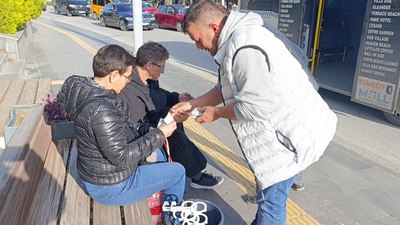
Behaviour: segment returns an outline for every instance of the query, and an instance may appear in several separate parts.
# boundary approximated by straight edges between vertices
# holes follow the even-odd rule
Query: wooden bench
[[[0,146],[4,145],[4,137],[3,128],[9,119],[9,110],[12,105],[19,105],[39,103],[43,98],[50,90],[50,85],[51,79],[47,78],[39,78],[41,79],[19,80],[1,80],[0,83],[0,140],[1,144]]]
[[[92,200],[85,194],[76,181],[77,174],[76,165],[77,152],[75,140],[64,140],[56,142],[51,141],[51,127],[45,123],[42,113],[42,107],[34,107],[27,113],[11,139],[7,147],[0,156],[0,224],[15,225],[31,224],[36,225],[64,224],[79,225],[83,224],[116,225],[143,225],[152,224],[150,212],[146,200],[124,207],[111,207],[100,204]]]

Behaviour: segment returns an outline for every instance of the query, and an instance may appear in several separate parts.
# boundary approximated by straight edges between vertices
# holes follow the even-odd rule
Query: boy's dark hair
[[[169,53],[167,49],[162,45],[156,42],[151,42],[151,41],[142,45],[138,50],[136,56],[136,64],[141,67],[143,67],[146,63],[150,61],[155,63],[159,63],[164,60],[167,60],[169,57]]]
[[[127,51],[119,45],[107,45],[101,48],[100,48],[96,55],[94,56],[92,66],[93,72],[95,77],[104,77],[113,71],[117,70],[121,75],[127,71],[127,67],[131,65],[135,67],[135,58]]]
[[[187,33],[188,24],[197,22],[205,19],[206,18],[213,18],[217,16],[223,15],[227,16],[229,13],[228,9],[222,5],[211,0],[198,0],[192,4],[186,12],[184,20],[182,24],[182,29],[184,33]]]

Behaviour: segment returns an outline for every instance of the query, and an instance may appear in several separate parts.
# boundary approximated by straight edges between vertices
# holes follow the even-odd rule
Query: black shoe
[[[292,190],[295,191],[301,191],[305,189],[305,186],[301,183],[293,183],[293,185],[291,187]]]
[[[205,172],[203,172],[201,178],[198,180],[191,179],[190,185],[192,188],[201,189],[212,189],[217,186],[221,184],[224,180],[224,178],[219,176],[214,176]]]
[[[241,197],[243,201],[245,201],[247,204],[258,205],[257,201],[257,197],[256,195],[250,196],[246,195],[242,195]]]

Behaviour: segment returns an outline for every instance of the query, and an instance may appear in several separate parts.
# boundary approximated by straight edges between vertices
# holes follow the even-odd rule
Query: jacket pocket
[[[287,137],[280,131],[276,129],[275,132],[277,139],[283,146],[294,154],[293,162],[298,163],[298,154],[296,149],[293,145],[290,139]]]

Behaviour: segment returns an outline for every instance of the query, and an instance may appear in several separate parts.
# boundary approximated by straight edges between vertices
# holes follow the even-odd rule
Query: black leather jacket
[[[134,122],[130,119],[129,110],[125,102],[119,98],[114,91],[105,89],[87,77],[71,76],[66,80],[58,97],[62,111],[75,118],[75,130],[77,138],[78,157],[77,164],[79,174],[83,180],[95,184],[101,184],[105,185],[118,183],[123,181],[133,174],[139,163],[152,153],[154,149],[162,147],[165,138],[162,132],[158,128],[148,132],[149,125]]]

